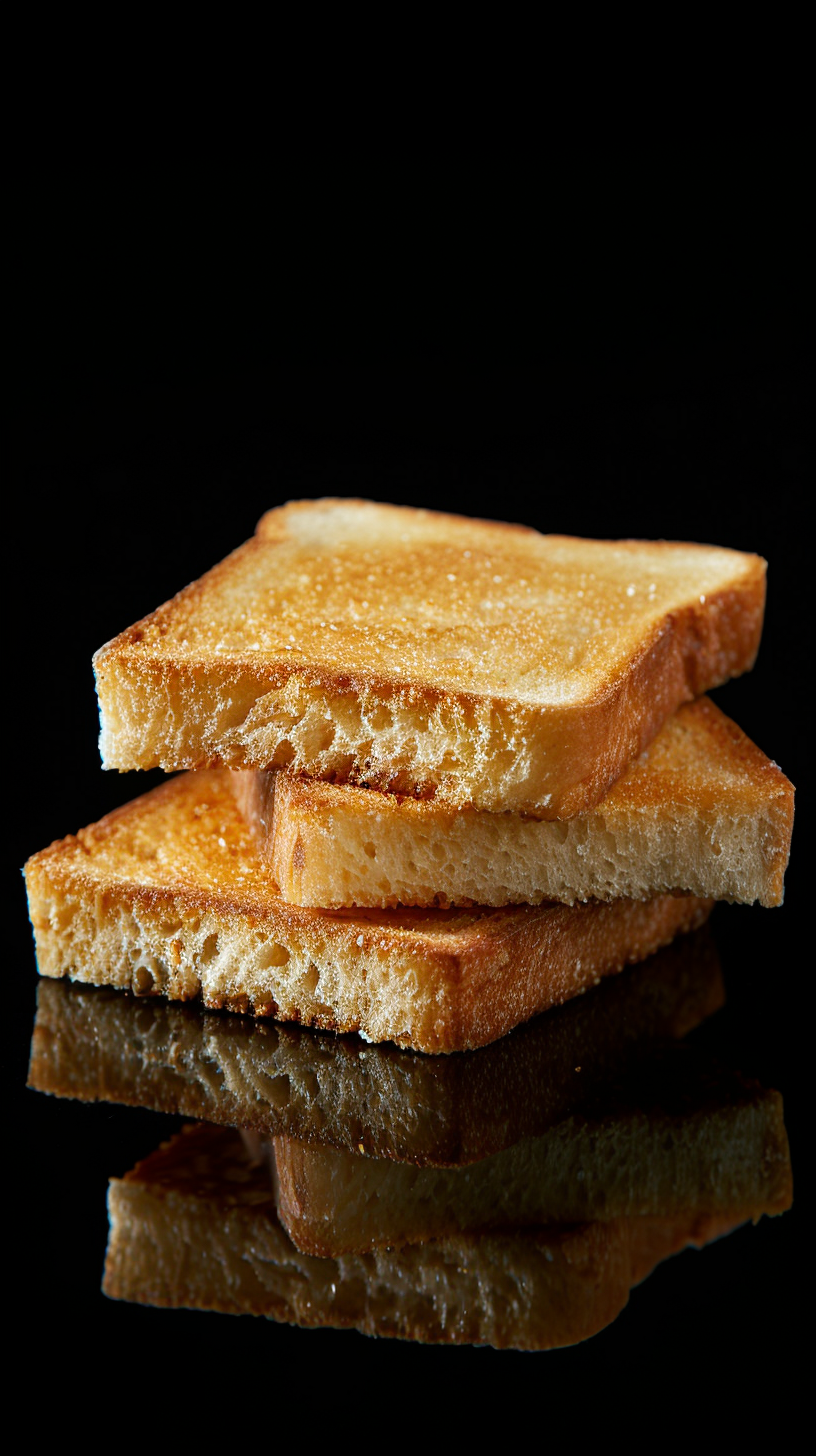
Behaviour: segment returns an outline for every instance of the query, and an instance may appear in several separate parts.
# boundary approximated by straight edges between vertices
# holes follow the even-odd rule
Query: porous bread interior
[[[629,1216],[673,1217],[696,1213],[740,1217],[785,1211],[792,1198],[790,1159],[779,1093],[757,1089],[754,1096],[691,1108],[680,1116],[636,1110],[604,1117],[569,1116],[538,1137],[523,1140],[465,1168],[423,1168],[281,1137],[274,1139],[279,1215],[295,1245],[305,1252],[324,1256],[412,1242],[475,1229],[584,1221]]]
[[[608,1221],[579,1227],[458,1237],[409,1247],[319,1260],[298,1253],[275,1217],[265,1170],[251,1161],[236,1132],[196,1126],[179,1135],[121,1179],[111,1179],[109,1194],[110,1229],[103,1288],[110,1297],[167,1307],[186,1307],[259,1315],[303,1325],[355,1328],[367,1334],[450,1344],[488,1344],[499,1348],[542,1349],[583,1340],[607,1325],[626,1303],[630,1285],[645,1277],[657,1262],[691,1243],[698,1245],[729,1230],[730,1224],[714,1219]]]
[[[326,906],[491,905],[619,898],[647,899],[656,894],[679,892],[771,906],[781,904],[792,829],[794,790],[784,774],[706,697],[677,711],[638,760],[628,768],[597,808],[567,820],[543,821],[511,813],[494,814],[472,810],[451,811],[437,801],[425,802],[278,773],[235,773],[230,780],[284,898],[294,903]]]
[[[262,520],[257,536],[170,602],[102,648],[94,659],[101,716],[101,753],[107,768],[277,767],[499,811],[513,808],[558,818],[595,804],[677,706],[754,663],[764,611],[764,561],[742,553],[677,543],[593,542],[361,502],[323,501],[285,507]]]
[[[199,995],[209,1007],[247,1011],[339,1031],[357,1031],[369,1041],[391,1040],[426,1052],[446,1052],[484,1045],[551,1005],[556,1005],[703,922],[713,902],[696,898],[657,897],[647,902],[482,909],[329,912],[287,905],[274,890],[222,770],[178,776],[93,825],[33,856],[24,869],[40,973],[188,1000]]]

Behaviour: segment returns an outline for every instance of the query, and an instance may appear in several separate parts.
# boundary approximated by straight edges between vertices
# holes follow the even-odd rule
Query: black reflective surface
[[[250,417],[193,411],[193,433],[146,425],[125,409],[97,433],[87,405],[78,426],[56,407],[47,444],[33,445],[21,481],[33,564],[14,628],[16,707],[7,755],[7,791],[16,813],[7,880],[12,933],[7,972],[7,1105],[20,1146],[14,1181],[14,1258],[27,1275],[16,1318],[30,1335],[47,1326],[51,1348],[67,1352],[79,1336],[94,1347],[96,1380],[106,1384],[150,1347],[155,1364],[193,1371],[207,1359],[239,1363],[250,1382],[281,1358],[329,1360],[395,1379],[430,1367],[467,1384],[472,1374],[523,1391],[531,1379],[529,1357],[474,1349],[445,1350],[207,1314],[143,1309],[107,1300],[99,1291],[108,1229],[105,1204],[108,1177],[119,1176],[182,1124],[182,1116],[108,1103],[86,1105],[25,1089],[37,986],[19,867],[28,854],[140,792],[159,777],[104,775],[98,765],[96,712],[89,658],[94,649],[245,539],[263,509],[299,494],[350,494],[490,514],[577,534],[685,537],[756,550],[770,561],[765,637],[754,673],[714,693],[716,700],[785,771],[800,791],[785,906],[777,910],[720,905],[711,920],[726,985],[727,1005],[694,1034],[699,1043],[783,1094],[794,1176],[792,1210],[667,1262],[639,1287],[616,1322],[584,1345],[547,1354],[562,1389],[611,1369],[659,1378],[689,1361],[732,1371],[783,1374],[797,1354],[796,1309],[808,1252],[809,1174],[806,1132],[812,1059],[809,1027],[810,893],[806,875],[810,738],[806,716],[809,544],[799,511],[805,473],[798,411],[786,404],[784,376],[769,369],[732,390],[675,383],[662,396],[642,380],[629,398],[595,393],[587,406],[591,446],[580,435],[581,411],[568,410],[550,432],[523,413],[515,441],[504,429],[488,441],[471,421],[466,447],[437,439],[344,437],[336,419],[321,438],[295,446],[280,421]]]

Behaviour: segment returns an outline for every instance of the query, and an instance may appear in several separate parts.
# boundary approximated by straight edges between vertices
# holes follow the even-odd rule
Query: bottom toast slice
[[[32,857],[24,868],[40,973],[184,1000],[200,997],[206,1005],[287,1020],[434,1053],[483,1047],[542,1010],[560,1004],[703,922],[712,909],[712,900],[666,895],[645,901],[459,909],[323,910],[286,904],[274,888],[229,786],[227,770],[183,774]]]

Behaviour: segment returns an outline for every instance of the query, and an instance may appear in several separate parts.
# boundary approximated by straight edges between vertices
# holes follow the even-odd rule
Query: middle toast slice
[[[778,767],[707,697],[675,712],[650,746],[626,771],[597,807],[565,820],[539,820],[528,815],[453,808],[437,799],[423,800],[297,776],[288,771],[234,772],[230,781],[280,892],[289,903],[334,908],[354,905],[366,907],[537,904],[549,898],[569,904],[584,900],[647,899],[659,894],[682,893],[772,906],[781,904],[793,822],[793,787]]]

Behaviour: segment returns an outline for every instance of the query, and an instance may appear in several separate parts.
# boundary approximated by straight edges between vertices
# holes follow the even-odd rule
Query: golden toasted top
[[[530,529],[360,501],[330,499],[289,504],[262,517],[255,537],[172,600],[98,652],[98,669],[111,657],[136,655],[158,662],[259,664],[272,670],[330,672],[353,682],[356,674],[450,692],[513,698],[522,703],[557,705],[596,697],[683,609],[714,610],[722,594],[743,593],[755,604],[763,599],[765,564],[760,557],[717,547],[668,542],[598,541],[543,535]]]

